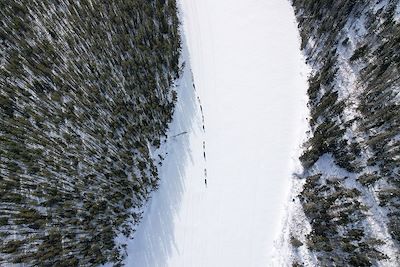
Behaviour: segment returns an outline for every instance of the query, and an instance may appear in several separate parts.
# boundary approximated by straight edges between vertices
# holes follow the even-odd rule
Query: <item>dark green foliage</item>
[[[317,258],[320,266],[371,266],[387,257],[378,251],[382,241],[375,239],[376,235],[364,228],[363,222],[368,225],[364,212],[370,208],[363,205],[363,197],[370,199],[379,213],[378,221],[388,221],[388,230],[395,244],[399,250],[399,233],[400,183],[398,177],[400,173],[400,143],[398,139],[400,131],[400,107],[398,99],[400,57],[400,24],[394,21],[395,11],[399,4],[399,0],[377,1],[360,1],[344,0],[336,1],[292,0],[299,24],[302,47],[305,51],[308,63],[313,66],[313,74],[309,80],[310,138],[305,144],[305,150],[300,159],[305,167],[305,173],[311,173],[320,166],[314,164],[325,154],[330,154],[335,164],[348,172],[350,183],[330,181],[329,169],[324,176],[309,176],[303,191],[298,197],[302,200],[303,208],[312,226],[312,231],[308,238],[307,244]],[[349,184],[356,184],[359,191],[355,193]],[[376,9],[378,2],[381,7]],[[392,263],[397,259],[390,259]]]
[[[292,236],[290,241],[292,245],[293,246],[297,248],[303,245],[303,243],[299,240],[293,237]]]
[[[92,266],[107,262],[121,262],[123,252],[114,243],[115,235],[122,233],[129,236],[132,231],[130,223],[137,224],[141,217],[140,209],[158,183],[157,169],[149,150],[151,145],[159,146],[172,117],[176,96],[171,87],[181,71],[179,61],[181,48],[176,1],[157,0],[75,1],[70,0],[52,1],[0,1],[0,48],[2,59],[0,71],[0,211],[0,266],[15,262],[31,266]]]
[[[381,177],[375,174],[371,174],[367,173],[368,174],[364,174],[358,177],[357,180],[358,181],[365,186],[374,185]]]
[[[329,262],[332,258],[337,266],[344,266],[349,263],[352,266],[358,266],[357,264],[368,264],[362,266],[372,266],[373,262],[388,258],[376,249],[382,242],[365,236],[365,230],[360,220],[366,216],[363,212],[364,208],[359,199],[361,192],[356,189],[349,189],[343,186],[343,181],[333,177],[322,178],[321,174],[307,177],[305,186],[299,197],[302,203],[304,211],[310,222],[312,227],[312,231],[307,237],[308,241],[307,244],[310,249],[316,252],[321,263]]]
[[[389,226],[388,224],[390,234],[394,237],[394,239],[400,242],[400,213],[393,213],[389,215]]]
[[[11,240],[6,243],[5,242],[1,248],[1,253],[5,253],[10,254],[8,253],[13,253],[17,252],[19,248],[23,245],[24,242],[17,240]]]
[[[292,267],[303,267],[304,265],[298,262],[294,262],[292,265]]]
[[[319,157],[326,153],[330,152],[334,153],[338,148],[338,139],[342,136],[344,132],[335,122],[327,120],[317,126],[314,132],[314,136],[306,143],[307,149],[300,158],[301,161],[306,168],[310,167],[317,161]]]
[[[386,205],[390,202],[393,204],[400,204],[400,188],[392,188],[388,189],[384,189],[379,192],[378,196],[379,202],[380,200],[380,205]]]
[[[365,56],[368,51],[368,45],[366,44],[360,47],[355,50],[353,55],[350,57],[350,61],[354,61],[359,59],[365,57]]]

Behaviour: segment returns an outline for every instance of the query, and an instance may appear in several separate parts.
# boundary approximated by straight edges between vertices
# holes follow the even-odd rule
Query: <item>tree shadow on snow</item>
[[[173,120],[170,126],[168,141],[163,144],[165,150],[168,154],[159,170],[160,176],[160,185],[158,190],[152,193],[152,197],[146,207],[143,218],[138,227],[133,240],[128,241],[127,253],[127,257],[125,261],[126,266],[149,267],[166,266],[170,255],[176,249],[174,233],[174,218],[181,205],[181,200],[184,189],[185,181],[185,172],[187,164],[193,161],[190,148],[190,134],[196,132],[196,128],[200,127],[201,123],[199,116],[199,109],[189,64],[187,47],[183,43],[182,55],[186,63],[182,76],[177,83],[178,102],[177,102]],[[175,135],[186,131],[190,133],[178,137],[172,137]]]

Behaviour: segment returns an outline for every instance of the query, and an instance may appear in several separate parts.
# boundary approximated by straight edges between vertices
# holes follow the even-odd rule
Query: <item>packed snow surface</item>
[[[289,194],[292,174],[295,169],[301,137],[304,131],[306,108],[306,76],[294,14],[289,2],[285,0],[180,0],[184,44],[183,56],[186,66],[177,88],[179,98],[168,140],[161,149],[168,154],[160,169],[161,184],[145,211],[144,217],[132,241],[128,245],[127,266],[153,267],[158,266],[184,267],[191,266],[275,266],[274,249],[282,228],[282,223]],[[207,188],[204,182],[207,175]],[[183,132],[188,133],[174,137]]]

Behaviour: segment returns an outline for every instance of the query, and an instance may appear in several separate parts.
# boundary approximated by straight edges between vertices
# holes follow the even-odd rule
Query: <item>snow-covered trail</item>
[[[290,178],[295,166],[299,138],[304,130],[306,109],[306,76],[302,57],[294,15],[288,0],[180,0],[184,35],[188,50],[184,49],[184,56],[187,64],[178,88],[179,100],[169,136],[185,131],[189,134],[170,139],[163,147],[169,153],[160,169],[161,183],[159,190],[155,192],[134,239],[128,246],[127,266],[169,266],[173,267],[202,266],[275,266],[272,255],[275,240],[279,237],[290,187]],[[205,134],[202,128],[201,110],[198,101],[198,95],[201,101],[205,119]],[[207,168],[208,188],[204,183],[204,168]],[[203,159],[203,141],[206,145],[207,161]],[[192,77],[189,67],[192,69],[196,91],[192,85]]]

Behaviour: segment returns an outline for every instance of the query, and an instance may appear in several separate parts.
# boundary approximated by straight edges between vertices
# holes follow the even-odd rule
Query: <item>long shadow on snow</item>
[[[184,189],[185,170],[188,163],[193,161],[190,148],[190,135],[200,124],[198,104],[196,98],[188,56],[187,49],[183,43],[182,55],[185,61],[186,65],[181,77],[177,84],[178,99],[173,120],[170,126],[168,141],[163,145],[165,150],[168,154],[159,170],[161,180],[159,189],[152,194],[152,198],[149,202],[145,211],[144,216],[138,228],[133,240],[129,242],[127,250],[128,254],[126,261],[125,259],[126,266],[148,267],[165,266],[170,254],[176,248],[174,234],[174,216],[181,205],[181,200]],[[171,136],[185,131],[190,132],[175,138]]]

